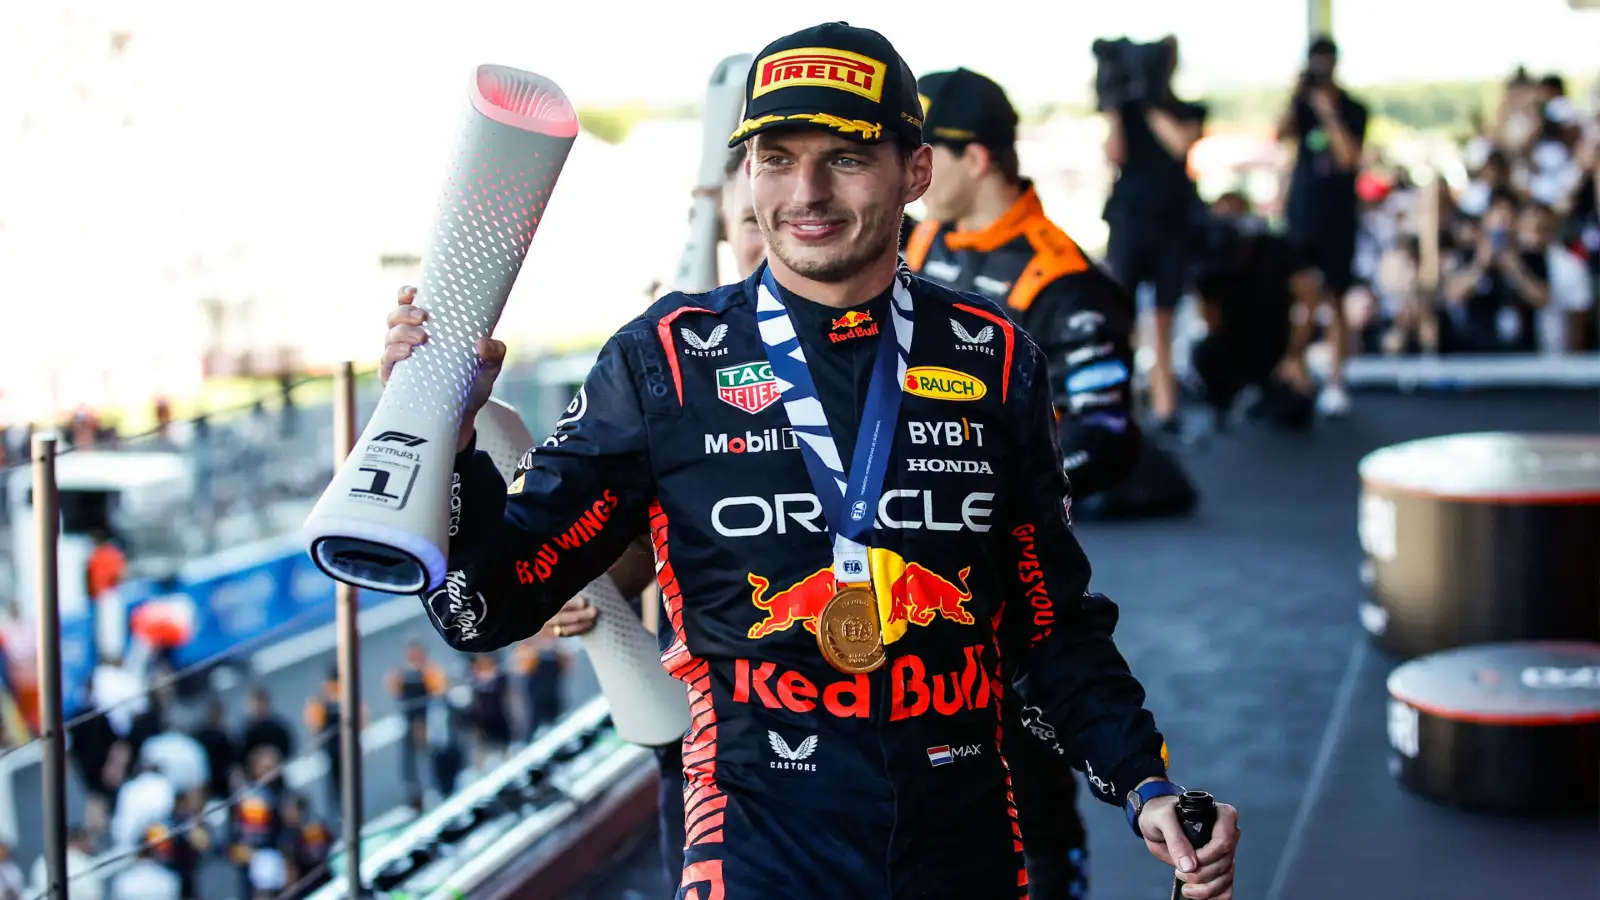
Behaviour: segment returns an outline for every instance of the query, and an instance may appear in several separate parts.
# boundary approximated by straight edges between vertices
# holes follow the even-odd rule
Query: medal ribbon
[[[770,267],[764,269],[758,291],[757,316],[760,332],[791,428],[795,435],[833,542],[834,573],[837,584],[860,584],[870,581],[867,546],[881,495],[898,417],[913,328],[913,303],[908,288],[910,274],[902,267],[895,277],[891,297],[892,335],[881,335],[849,472],[846,473],[790,315]]]

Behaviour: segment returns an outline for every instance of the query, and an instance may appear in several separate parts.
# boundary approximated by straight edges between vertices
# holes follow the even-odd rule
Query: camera
[[[1100,111],[1110,111],[1125,105],[1157,102],[1164,96],[1174,64],[1175,44],[1171,39],[1147,43],[1139,43],[1126,38],[1100,39],[1093,42],[1092,51],[1097,61],[1096,87],[1097,107]]]

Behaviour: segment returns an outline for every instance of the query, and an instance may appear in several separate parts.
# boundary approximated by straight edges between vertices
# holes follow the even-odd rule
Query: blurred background
[[[1238,897],[1283,893],[1296,876],[1278,867],[1348,660],[1363,551],[1355,537],[1355,461],[1383,444],[1447,431],[1519,428],[1595,432],[1600,270],[1600,11],[1579,0],[1474,3],[1372,0],[1068,3],[859,2],[833,11],[719,2],[601,9],[592,4],[302,2],[252,6],[172,0],[14,4],[0,22],[0,259],[10,338],[0,358],[0,664],[8,692],[0,784],[0,898],[32,896],[8,871],[34,866],[40,850],[30,434],[60,429],[62,645],[74,759],[70,806],[95,883],[149,860],[193,875],[187,896],[247,897],[230,848],[251,845],[238,823],[252,786],[281,777],[307,805],[294,828],[310,845],[300,896],[330,872],[338,809],[329,790],[333,591],[293,535],[332,473],[332,371],[356,359],[362,422],[376,402],[377,323],[401,285],[415,283],[472,67],[488,61],[532,69],[562,85],[584,123],[498,331],[512,355],[498,392],[539,432],[553,422],[601,342],[669,286],[682,248],[701,149],[700,101],[716,61],[830,16],[885,32],[918,74],[962,65],[1003,84],[1022,117],[1018,153],[1051,218],[1097,258],[1106,250],[1105,202],[1116,180],[1097,39],[1178,40],[1172,93],[1207,106],[1204,131],[1184,162],[1201,198],[1281,232],[1294,153],[1276,127],[1296,92],[1314,33],[1337,39],[1339,84],[1369,110],[1357,181],[1359,228],[1345,308],[1355,405],[1347,420],[1305,434],[1219,437],[1218,422],[1187,422],[1172,442],[1203,498],[1198,518],[1085,529],[1107,591],[1155,597],[1162,615],[1216,616],[1215,599],[1181,602],[1139,565],[1139,547],[1212,567],[1274,541],[1302,581],[1256,566],[1246,607],[1261,614],[1287,592],[1312,596],[1269,615],[1284,640],[1250,677],[1206,690],[1237,698],[1201,716],[1182,685],[1211,652],[1165,646],[1125,611],[1129,659],[1149,667],[1180,731],[1224,718],[1237,742],[1243,717],[1271,730],[1276,700],[1240,701],[1269,670],[1305,683],[1306,729],[1256,747],[1272,777],[1247,783],[1238,758],[1208,773],[1251,797],[1278,831],[1250,829],[1255,882]],[[461,745],[458,780],[367,778],[367,818],[396,833],[596,696],[580,644],[541,638],[498,658],[462,659],[434,640],[414,600],[362,597],[368,765],[394,771],[435,764],[442,738],[406,746],[437,703],[478,724],[502,715],[517,738],[509,747]],[[1486,348],[1451,338],[1465,294],[1451,285],[1493,231],[1546,260],[1551,300],[1534,311],[1513,292],[1481,301],[1538,323],[1532,338]],[[209,765],[145,815],[117,797],[147,771],[142,750],[172,734],[201,747]],[[1494,351],[1526,364],[1510,385],[1471,369],[1422,376],[1382,365]],[[665,896],[642,849],[638,874],[587,883],[572,896]],[[1226,235],[1198,255],[1196,267],[1244,266]],[[1180,312],[1179,345],[1198,340],[1207,328],[1191,297]],[[1095,897],[1151,896],[1107,879]],[[171,837],[204,831],[212,837],[174,851]],[[1382,683],[1379,661],[1361,662],[1362,683]],[[1215,571],[1218,591],[1246,575]],[[1211,738],[1216,757],[1241,749]]]

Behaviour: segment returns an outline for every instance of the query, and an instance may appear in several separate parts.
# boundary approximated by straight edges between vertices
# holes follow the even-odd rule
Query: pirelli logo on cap
[[[881,102],[886,65],[881,61],[851,52],[826,48],[799,48],[772,54],[757,63],[757,78],[751,94],[751,100],[782,88],[797,86],[828,87],[853,93],[875,102]]]

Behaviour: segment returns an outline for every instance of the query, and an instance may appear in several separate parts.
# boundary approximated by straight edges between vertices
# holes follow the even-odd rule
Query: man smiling
[[[1222,804],[1215,839],[1198,853],[1185,840],[1175,812],[1177,786],[1166,780],[1165,745],[1113,640],[1116,605],[1088,589],[1089,564],[1071,533],[1044,356],[993,302],[925,283],[897,264],[903,208],[927,190],[932,166],[913,76],[882,34],[832,22],[779,39],[760,53],[747,81],[746,117],[729,142],[749,144],[746,172],[769,259],[745,281],[699,295],[669,294],[608,341],[584,385],[585,409],[526,457],[513,494],[475,443],[471,423],[504,359],[504,345],[487,339],[458,444],[463,514],[449,563],[488,606],[470,637],[446,615],[432,620],[454,648],[479,653],[531,635],[648,525],[664,600],[663,665],[687,685],[693,722],[683,744],[687,838],[679,898],[987,898],[1027,896],[1020,837],[999,741],[1001,700],[1026,710],[1030,729],[1068,762],[1097,772],[1102,800],[1127,807],[1129,823],[1159,858],[1182,869],[1192,898],[1230,898],[1236,813]],[[384,372],[427,338],[424,312],[404,304],[390,313]],[[795,437],[759,451],[712,453],[705,436],[784,432]],[[993,327],[994,354],[959,353],[950,322],[972,335]],[[681,328],[726,349],[714,359],[686,354]],[[841,318],[858,330],[877,322],[878,331],[830,341]],[[576,536],[574,522],[607,513]],[[1001,683],[1001,657],[1016,681]]]

